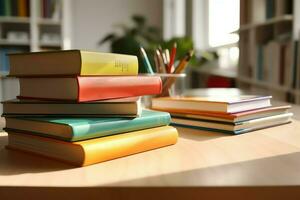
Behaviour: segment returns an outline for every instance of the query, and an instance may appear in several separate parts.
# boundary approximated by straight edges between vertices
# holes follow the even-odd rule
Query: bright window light
[[[209,0],[209,17],[208,21],[209,25],[209,31],[208,36],[209,42],[209,46],[214,47],[230,44],[238,42],[239,38],[238,34],[230,34],[239,28],[240,0]]]

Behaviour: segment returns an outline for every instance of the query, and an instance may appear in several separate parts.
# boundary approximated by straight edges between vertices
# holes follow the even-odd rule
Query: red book
[[[93,76],[87,77],[77,76],[79,77],[50,78],[20,78],[20,94],[19,98],[52,99],[57,100],[71,100],[80,102],[93,101],[107,99],[122,98],[127,97],[147,95],[152,95],[161,93],[162,87],[162,83],[160,77],[150,76],[105,76],[97,77]]]

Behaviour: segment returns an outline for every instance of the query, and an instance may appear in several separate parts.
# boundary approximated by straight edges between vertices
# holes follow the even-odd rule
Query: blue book
[[[43,118],[39,117],[31,118],[6,118],[6,130],[12,130],[16,131],[21,130],[23,133],[26,132],[30,134],[36,134],[41,136],[52,137],[63,140],[68,141],[77,141],[123,133],[128,132],[152,128],[162,126],[167,126],[170,122],[170,114],[165,112],[147,110],[143,110],[141,116],[136,118],[93,118]]]

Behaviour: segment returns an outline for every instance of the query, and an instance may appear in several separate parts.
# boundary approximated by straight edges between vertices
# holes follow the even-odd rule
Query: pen
[[[191,49],[184,57],[180,62],[173,73],[174,74],[178,74],[182,72],[186,67],[187,66],[189,61],[193,55],[194,53],[193,49],[192,51]],[[165,82],[163,86],[163,89],[162,96],[166,96],[169,92],[168,93],[169,88],[173,85],[176,79],[177,78],[171,77],[169,78],[165,81]]]
[[[146,69],[147,73],[154,74],[153,70],[147,55],[144,49],[142,48],[144,47],[140,47],[140,51],[143,59],[144,64],[146,67]]]

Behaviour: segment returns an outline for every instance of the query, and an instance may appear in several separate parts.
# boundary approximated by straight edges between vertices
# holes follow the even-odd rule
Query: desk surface
[[[7,133],[0,133],[0,186],[10,186],[80,187],[125,186],[238,186],[269,186],[300,185],[300,120],[300,106],[292,106],[295,117],[292,123],[285,125],[235,136],[183,128],[178,128],[180,137],[176,145],[118,159],[81,168],[76,168],[59,162],[28,154],[4,149],[7,142]]]

